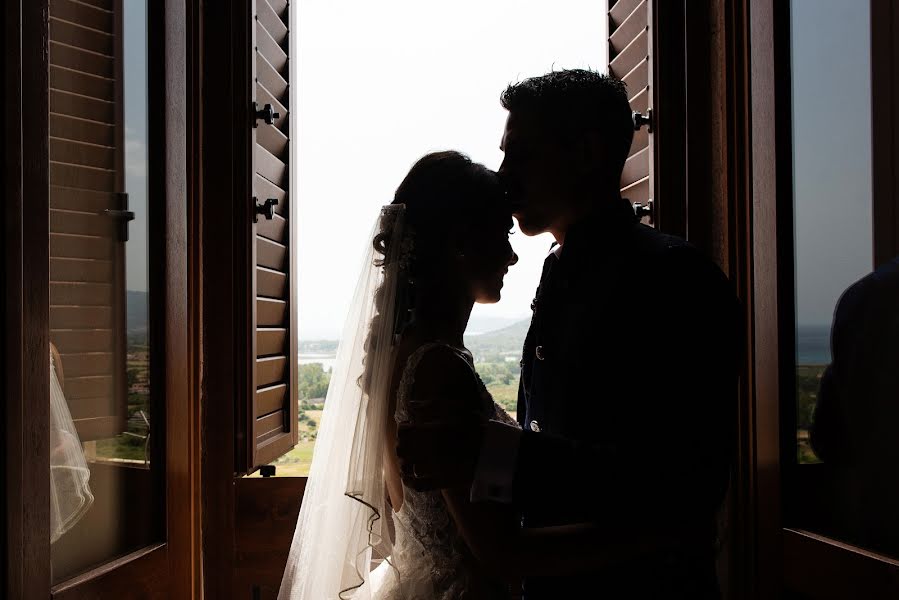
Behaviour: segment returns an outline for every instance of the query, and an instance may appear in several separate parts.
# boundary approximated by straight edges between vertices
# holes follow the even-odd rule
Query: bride
[[[343,334],[326,401],[312,465],[278,600],[372,599],[381,600],[509,599],[510,584],[523,575],[558,575],[579,572],[657,550],[667,543],[658,539],[611,540],[591,524],[523,530],[512,506],[469,502],[469,488],[422,492],[403,486],[394,449],[397,423],[492,421],[515,423],[493,400],[476,373],[472,354],[464,347],[463,336],[474,302],[493,303],[499,301],[505,273],[519,260],[510,246],[511,211],[496,173],[458,153],[450,151],[426,155],[414,165],[378,219]]]

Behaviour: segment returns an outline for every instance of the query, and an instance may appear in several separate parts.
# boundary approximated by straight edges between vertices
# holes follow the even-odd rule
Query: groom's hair
[[[607,145],[610,155],[611,166],[617,168],[617,176],[622,171],[631,146],[634,131],[631,111],[625,85],[620,79],[585,69],[571,69],[552,72],[509,85],[503,92],[500,99],[503,108],[511,112],[527,112],[565,139],[573,139],[590,130],[599,132]]]

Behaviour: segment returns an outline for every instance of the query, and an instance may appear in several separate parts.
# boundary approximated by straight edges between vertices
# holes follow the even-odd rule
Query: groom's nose
[[[509,260],[508,264],[509,266],[513,266],[518,263],[519,258],[517,254],[513,251]]]

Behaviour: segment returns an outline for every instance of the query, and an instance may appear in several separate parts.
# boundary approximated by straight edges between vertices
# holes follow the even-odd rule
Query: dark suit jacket
[[[729,282],[715,265],[684,241],[638,223],[626,199],[607,203],[568,233],[560,258],[548,256],[533,307],[534,314],[524,347],[517,416],[524,432],[515,480],[515,499],[522,512],[525,527],[593,521],[614,535],[686,530],[707,540],[707,551],[689,555],[670,553],[577,578],[531,578],[525,582],[525,598],[702,598],[718,596],[714,567],[716,514],[727,490],[735,431],[738,318],[737,304]]]

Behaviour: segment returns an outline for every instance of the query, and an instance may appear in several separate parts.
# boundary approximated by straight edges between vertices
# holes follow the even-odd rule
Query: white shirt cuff
[[[505,503],[511,503],[513,499],[513,487],[517,457],[522,433],[520,429],[497,421],[490,421],[486,427],[470,493],[471,502],[491,501]]]

